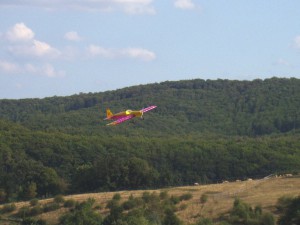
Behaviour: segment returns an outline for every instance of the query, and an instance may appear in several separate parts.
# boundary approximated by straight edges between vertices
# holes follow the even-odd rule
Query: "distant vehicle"
[[[153,106],[155,105],[135,111],[129,109],[125,111],[124,111],[114,114],[108,108],[106,111],[106,118],[103,120],[115,120],[107,125],[109,126],[112,125],[117,125],[131,119],[135,117],[139,117],[143,119],[143,113],[144,113],[156,108],[158,106]]]

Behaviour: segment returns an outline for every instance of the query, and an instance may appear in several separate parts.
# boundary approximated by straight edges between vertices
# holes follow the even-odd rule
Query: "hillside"
[[[300,138],[299,134],[300,122],[300,79],[272,79],[248,81],[210,80],[196,80],[172,82],[136,86],[108,92],[83,94],[66,97],[55,97],[40,99],[0,100],[0,203],[33,198],[53,196],[57,194],[144,189],[188,185],[195,183],[208,184],[229,180],[244,179],[248,177],[260,178],[272,173],[300,173]],[[106,107],[111,107],[113,112],[129,108],[135,109],[154,104],[159,107],[145,115],[145,120],[136,119],[134,123],[130,122],[114,127],[107,127],[102,120]]]
[[[104,217],[108,215],[109,211],[106,207],[108,203],[116,194],[120,194],[122,203],[133,197],[135,198],[145,196],[145,192],[159,194],[163,192],[167,192],[169,196],[173,196],[178,198],[181,196],[191,196],[176,204],[176,214],[181,221],[185,224],[191,224],[196,222],[201,218],[209,218],[216,222],[224,221],[233,206],[234,199],[238,198],[247,203],[253,208],[259,206],[265,212],[269,212],[273,214],[278,218],[278,211],[276,207],[279,198],[285,196],[293,197],[299,195],[300,177],[291,177],[289,178],[274,178],[259,180],[252,180],[209,185],[191,186],[153,190],[147,190],[111,192],[86,194],[65,196],[64,199],[66,202],[71,200],[82,202],[90,198],[95,200],[94,207],[94,211],[101,214]],[[71,207],[62,207],[63,203],[60,203],[61,207],[44,213],[41,212],[33,218],[47,220],[47,224],[57,224],[60,217],[73,208]],[[12,215],[19,211],[23,207],[35,208],[27,202],[16,203],[16,208],[13,213],[5,214],[2,218]],[[39,206],[44,207],[54,201],[52,199],[47,199],[43,200],[39,200]],[[207,196],[206,202],[200,200],[203,195]],[[127,211],[123,213],[129,213]]]
[[[59,131],[70,134],[95,135],[106,135],[110,136],[121,135],[131,136],[135,135],[160,136],[178,135],[196,133],[213,133],[225,135],[242,135],[253,136],[294,131],[300,129],[300,80],[294,78],[288,79],[272,78],[272,79],[248,81],[213,80],[193,80],[170,82],[136,86],[113,91],[98,93],[81,94],[67,97],[54,97],[42,99],[0,100],[0,118],[20,123],[30,129],[46,131]],[[107,129],[101,119],[105,117],[105,109],[109,106],[114,113],[127,109],[139,109],[149,105],[157,105],[158,108],[146,115],[143,122],[137,120],[135,124],[129,123],[120,126],[116,129]]]

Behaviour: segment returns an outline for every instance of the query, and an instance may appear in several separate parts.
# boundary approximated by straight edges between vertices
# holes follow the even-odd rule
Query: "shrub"
[[[147,192],[143,192],[142,197],[143,201],[146,203],[150,202],[150,198],[151,198],[150,192],[146,191]]]
[[[43,213],[43,208],[39,205],[34,206],[32,209],[30,209],[29,213],[28,211],[29,216],[35,216],[40,214]]]
[[[175,205],[179,203],[180,202],[180,198],[176,196],[174,196],[172,195],[170,199],[171,202]]]
[[[121,195],[119,193],[115,193],[117,194],[114,194],[112,199],[117,201],[121,200]]]
[[[278,222],[279,225],[294,224],[300,224],[300,212],[299,214],[300,208],[300,194],[298,197],[292,198],[283,205],[282,211],[280,216]]]
[[[47,212],[54,211],[60,208],[60,205],[58,203],[52,202],[53,203],[49,203],[45,205],[44,205],[43,209],[45,209],[42,211]]]
[[[197,225],[213,225],[213,223],[210,219],[204,218],[200,219],[196,224]]]
[[[53,200],[54,202],[60,204],[60,203],[64,203],[65,200],[64,199],[63,195],[56,195]]]
[[[109,200],[107,203],[106,208],[111,209],[117,206],[119,206],[119,202],[115,200]]]
[[[36,198],[30,200],[30,205],[32,206],[36,206],[37,205],[39,200]]]
[[[172,210],[168,209],[165,212],[165,216],[163,221],[163,225],[182,225],[182,223],[175,214]]]
[[[101,215],[97,214],[92,208],[94,201],[93,199],[88,199],[88,200],[77,205],[74,210],[72,210],[61,217],[60,217],[59,221],[59,225],[67,225],[84,224],[89,225],[87,224],[94,225],[102,225],[102,219]]]
[[[94,208],[94,209],[99,210],[103,209],[102,208],[102,206],[100,205],[96,205]]]
[[[182,204],[179,206],[179,210],[183,210],[187,209],[188,205],[186,204]]]
[[[205,204],[207,201],[208,200],[208,196],[206,194],[202,194],[200,198],[200,202],[201,204]]]
[[[46,225],[46,221],[45,221],[41,219],[36,220],[32,218],[26,218],[22,221],[21,225]]]
[[[64,202],[64,207],[69,208],[74,207],[76,203],[77,202],[73,199],[69,199]]]
[[[275,219],[273,214],[269,213],[264,213],[261,218],[261,224],[266,225],[274,225],[275,223]]]
[[[187,193],[182,195],[178,198],[182,201],[183,200],[188,200],[192,198],[193,197],[191,193]]]
[[[122,206],[124,210],[129,210],[139,206],[143,204],[143,200],[140,198],[135,198],[131,195],[128,199],[128,200],[123,203]]]
[[[14,211],[15,209],[16,211],[16,206],[13,202],[12,204],[6,204],[2,207],[1,212],[2,213],[9,213]]]
[[[164,191],[160,192],[159,196],[161,200],[164,200],[168,198],[168,192],[167,191]]]
[[[18,211],[16,215],[17,217],[24,218],[28,216],[30,212],[30,208],[28,206],[25,206],[21,207]]]

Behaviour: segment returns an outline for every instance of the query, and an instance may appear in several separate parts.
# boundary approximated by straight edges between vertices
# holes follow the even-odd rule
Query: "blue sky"
[[[227,79],[250,80],[258,78],[263,79],[275,76],[300,78],[300,1],[296,0],[285,1],[281,0],[253,0],[249,1],[235,0],[70,0],[0,0],[0,98],[40,98],[54,96],[63,96],[81,93],[98,92],[136,85],[172,80],[178,80],[199,78],[204,79]]]

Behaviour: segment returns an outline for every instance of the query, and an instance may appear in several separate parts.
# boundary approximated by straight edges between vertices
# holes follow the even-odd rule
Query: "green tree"
[[[38,191],[40,195],[42,195],[46,196],[59,194],[64,192],[66,188],[66,187],[62,180],[57,174],[55,170],[51,168],[44,168],[41,172],[39,177],[38,187]]]
[[[164,220],[163,221],[163,225],[182,225],[182,223],[175,214],[173,210],[169,209],[166,209],[165,214]]]
[[[278,224],[281,225],[295,225],[300,224],[300,196],[297,197],[289,199],[288,200],[287,198],[283,205],[280,206],[282,210],[281,213],[281,215],[278,221]]]
[[[90,199],[76,206],[75,209],[64,215],[59,219],[59,225],[102,225],[102,221],[103,221],[101,216],[95,212],[94,212],[92,207],[94,203],[94,200]]]
[[[37,193],[37,186],[35,182],[30,182],[30,183],[26,185],[23,191],[22,195],[24,199],[28,200],[36,197]]]

